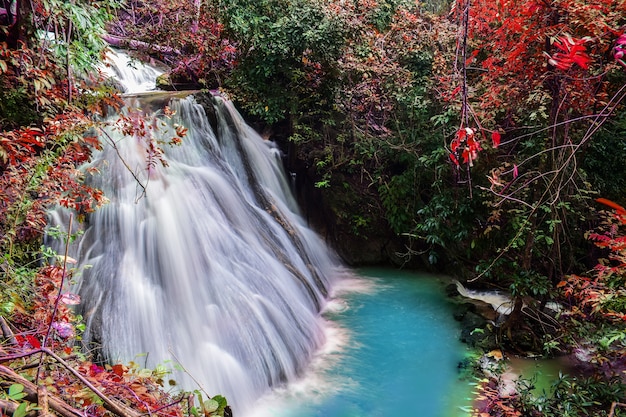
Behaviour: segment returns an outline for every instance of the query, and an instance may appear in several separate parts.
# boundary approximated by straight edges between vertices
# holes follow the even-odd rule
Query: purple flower
[[[72,325],[70,323],[66,322],[54,322],[53,321],[52,326],[56,331],[59,336],[60,337],[64,339],[69,338],[74,336],[74,329]]]

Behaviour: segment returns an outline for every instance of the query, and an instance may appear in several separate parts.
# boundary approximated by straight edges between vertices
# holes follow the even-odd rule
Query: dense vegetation
[[[132,367],[87,365],[74,342],[80,338],[80,321],[63,305],[68,258],[38,267],[52,255],[40,245],[48,207],[61,203],[82,217],[106,202],[106,196],[84,184],[77,168],[97,146],[98,116],[119,104],[115,91],[93,71],[107,41],[163,61],[171,67],[170,85],[220,90],[232,98],[260,131],[278,141],[286,152],[288,168],[297,173],[310,218],[349,262],[392,261],[457,275],[472,285],[508,290],[515,299],[515,310],[497,330],[499,342],[505,349],[554,355],[582,347],[591,354],[589,380],[562,379],[548,398],[540,399],[525,395],[502,399],[488,382],[482,390],[490,399],[487,415],[619,415],[624,398],[624,356],[626,352],[626,305],[624,252],[626,125],[626,1],[467,0],[418,2],[406,0],[231,0],[77,1],[33,0],[0,10],[0,317],[5,340],[0,360],[36,382],[29,388],[10,367],[0,369],[9,381],[1,403],[28,413],[34,400],[22,402],[24,390],[45,387],[75,406],[102,413],[107,402],[82,388],[86,378],[100,391],[143,411],[191,400],[188,394],[173,399],[138,383],[143,379],[158,386],[159,376]],[[528,317],[528,311],[542,313],[548,300],[558,300],[564,307],[556,327]],[[223,402],[197,411],[224,413]],[[70,380],[69,371],[76,368],[84,380]],[[67,381],[67,386],[52,389],[51,379]],[[162,412],[183,413],[174,405]],[[64,360],[42,361],[40,355]]]

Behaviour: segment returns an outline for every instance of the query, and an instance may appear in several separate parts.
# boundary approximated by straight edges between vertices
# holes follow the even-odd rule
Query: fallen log
[[[156,45],[133,39],[127,39],[116,35],[106,34],[102,36],[103,40],[110,44],[112,46],[138,50],[146,52],[157,52],[169,55],[180,55],[181,51],[178,49],[161,45]]]
[[[38,389],[36,385],[18,374],[6,366],[0,365],[0,379],[13,382],[12,383],[20,384],[24,387],[24,391],[27,395],[24,399],[30,402],[37,404],[38,400]],[[47,402],[49,408],[58,414],[63,417],[83,417],[83,413],[80,411],[72,407],[63,401],[55,397],[48,395]],[[10,407],[12,406],[11,402],[6,402],[1,405],[4,406]],[[18,404],[12,403],[16,406]]]

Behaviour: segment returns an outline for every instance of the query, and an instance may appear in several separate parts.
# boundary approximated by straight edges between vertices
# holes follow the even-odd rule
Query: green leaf
[[[16,409],[13,414],[13,417],[22,417],[26,416],[27,413],[28,403],[24,402],[25,403],[21,403]]]
[[[8,394],[10,398],[10,399],[15,401],[19,400],[23,398],[27,395],[24,391],[24,386],[21,384],[13,384],[9,387]]]
[[[9,300],[1,304],[0,305],[0,313],[7,314],[11,314],[15,306],[15,304],[14,302]]]
[[[203,404],[203,408],[205,413],[211,413],[219,409],[220,404],[218,402],[213,399],[208,399],[210,400],[206,400]]]
[[[220,406],[225,406],[227,405],[227,401],[225,397],[221,395],[216,395],[212,397],[214,400],[220,403]]]

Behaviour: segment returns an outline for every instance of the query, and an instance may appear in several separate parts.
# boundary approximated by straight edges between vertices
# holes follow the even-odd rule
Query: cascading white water
[[[155,86],[156,78],[164,72],[152,66],[146,65],[124,53],[113,50],[110,50],[107,55],[107,62],[99,68],[107,76],[119,81],[124,88],[124,93],[131,94],[155,90]]]
[[[211,124],[202,108],[192,96],[172,99],[168,106],[176,112],[170,120],[158,110],[153,121],[146,104],[136,99],[127,103],[127,108],[141,108],[150,122],[159,126],[164,138],[170,137],[176,123],[189,128],[181,146],[163,145],[168,166],[152,165],[147,170],[145,138],[129,137],[112,128],[103,137],[104,148],[85,169],[91,185],[102,188],[111,202],[87,217],[81,240],[73,247],[80,266],[91,265],[81,271],[75,290],[81,295],[81,310],[87,324],[84,342],[99,345],[106,359],[128,361],[145,352],[148,367],[172,360],[185,368],[173,376],[185,389],[197,389],[196,381],[210,394],[224,394],[239,416],[270,386],[295,377],[323,338],[319,315],[334,272],[334,259],[320,239],[303,223],[281,167],[279,151],[246,125],[231,103],[219,97],[212,97],[215,121]],[[63,210],[52,213],[53,224],[66,225]],[[133,84],[145,84],[146,80],[133,78]]]

